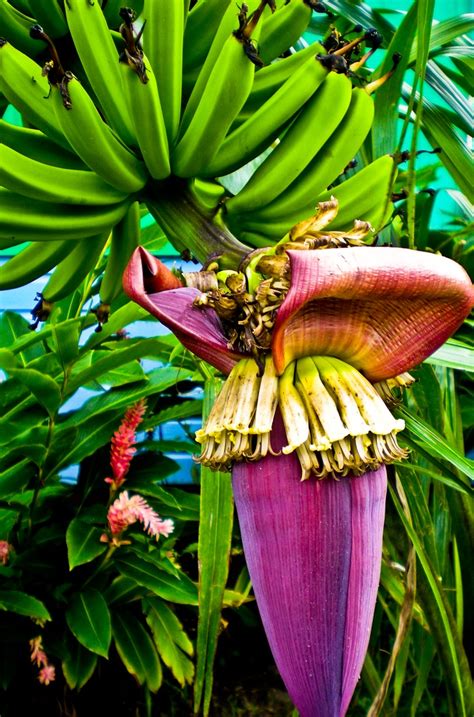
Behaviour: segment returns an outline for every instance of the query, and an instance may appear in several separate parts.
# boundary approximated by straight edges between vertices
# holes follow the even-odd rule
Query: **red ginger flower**
[[[106,478],[105,481],[110,484],[115,491],[122,485],[128,472],[131,462],[136,451],[134,446],[136,439],[136,431],[138,426],[141,422],[146,409],[146,403],[143,399],[127,410],[120,426],[113,436],[111,442],[110,464],[113,472],[113,478]]]
[[[290,695],[303,717],[344,717],[361,671],[367,648],[379,582],[387,475],[384,463],[400,455],[394,436],[403,426],[386,414],[386,406],[375,401],[373,382],[392,381],[430,356],[460,325],[474,304],[474,291],[466,273],[458,264],[441,256],[391,247],[352,247],[288,252],[291,272],[290,288],[276,315],[271,350],[273,361],[266,359],[262,378],[247,354],[234,349],[214,308],[196,308],[201,292],[195,288],[179,286],[175,276],[143,248],[136,249],[123,278],[126,293],[173,331],[184,346],[226,374],[232,373],[197,439],[204,443],[201,459],[212,466],[234,460],[233,486],[246,558],[264,627],[278,667]],[[303,475],[348,475],[343,480],[299,480],[303,468]],[[286,419],[282,425],[278,402]],[[308,358],[315,365],[308,372]]]

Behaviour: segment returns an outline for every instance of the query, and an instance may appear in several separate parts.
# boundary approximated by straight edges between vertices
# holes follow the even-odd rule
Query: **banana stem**
[[[178,187],[177,191],[172,188],[165,193],[161,188],[158,195],[144,198],[148,209],[165,233],[168,239],[179,252],[189,254],[204,265],[210,258],[219,259],[219,267],[236,269],[244,257],[251,251],[250,247],[243,244],[225,227],[217,225],[210,214],[198,206],[186,188]]]

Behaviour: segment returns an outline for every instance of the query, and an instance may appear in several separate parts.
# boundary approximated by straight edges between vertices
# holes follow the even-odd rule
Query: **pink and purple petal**
[[[436,350],[460,325],[474,305],[474,290],[467,274],[457,263],[438,255],[388,247],[360,247],[319,251],[289,251],[291,266],[291,287],[278,313],[272,347],[276,368],[280,374],[293,359],[306,355],[335,355],[363,371],[370,380],[377,381],[408,371]]]
[[[301,469],[295,454],[285,456],[271,456],[255,463],[238,463],[233,470],[233,487],[246,559],[263,624],[278,668],[291,698],[303,717],[343,717],[359,677],[368,644],[379,582],[386,489],[386,468],[353,479],[300,481]],[[284,429],[277,417],[272,441],[275,448],[284,443]]]
[[[134,253],[124,274],[123,280],[124,290],[127,295],[170,329],[186,348],[227,375],[237,361],[244,356],[236,352],[229,350],[221,322],[216,313],[211,308],[198,308],[193,303],[201,292],[195,288],[183,287],[177,277],[164,265],[140,246]]]

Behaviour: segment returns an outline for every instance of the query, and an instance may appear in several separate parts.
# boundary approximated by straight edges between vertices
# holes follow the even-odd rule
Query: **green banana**
[[[228,215],[251,212],[267,205],[276,197],[280,195],[305,168],[339,125],[347,111],[351,100],[351,82],[345,75],[330,72],[320,87],[303,108],[278,145],[258,168],[249,181],[239,193],[227,201],[226,206]]]
[[[259,45],[259,53],[265,64],[270,62],[292,47],[305,31],[311,19],[312,13],[312,0],[291,0],[281,6],[271,15],[264,20]]]
[[[220,57],[224,46],[235,29],[238,21],[237,7],[232,1],[223,14],[220,22],[214,34],[214,38],[196,80],[181,119],[179,130],[178,140],[181,140],[188,130],[191,123],[194,119],[198,107],[201,103],[202,97],[207,87],[211,74],[218,75]],[[252,11],[258,3],[257,0],[253,0],[249,3]],[[192,41],[196,42],[196,38]]]
[[[248,25],[230,34],[220,52],[192,118],[172,154],[172,166],[175,174],[182,177],[199,176],[200,172],[205,168],[217,151],[233,121],[242,107],[251,89],[255,72],[255,66],[249,55],[255,48],[246,33]],[[258,22],[253,31],[253,37],[257,40],[260,26]],[[183,118],[184,124],[188,107]]]
[[[393,157],[389,155],[384,155],[373,162],[345,181],[317,197],[317,202],[327,201],[333,196],[339,201],[339,210],[337,215],[330,225],[331,229],[348,229],[352,227],[354,219],[359,219],[369,222],[375,231],[379,231],[383,227],[393,210],[393,205],[390,198],[397,172]]]
[[[140,206],[138,202],[133,202],[120,222],[113,227],[110,244],[110,249],[100,287],[99,294],[102,303],[109,306],[112,302],[122,291],[122,276],[134,249],[139,245],[140,237]]]
[[[12,289],[29,283],[39,278],[53,267],[65,257],[71,251],[71,243],[63,240],[57,240],[39,244],[35,243],[31,244],[0,266],[0,290]]]
[[[0,0],[0,36],[6,39],[20,51],[32,57],[36,56],[41,49],[36,41],[31,38],[29,31],[31,26],[35,20],[25,14],[13,6],[6,0]]]
[[[108,239],[109,231],[101,234],[83,239],[72,246],[68,255],[59,262],[47,282],[42,292],[43,299],[49,303],[59,301],[70,295],[93,269],[96,265]]]
[[[143,48],[155,75],[160,97],[164,120],[170,144],[174,142],[178,132],[181,110],[183,58],[183,38],[185,18],[183,0],[144,0],[143,16],[146,22],[146,26],[143,35]]]
[[[123,94],[122,79],[119,67],[119,56],[106,21],[98,1],[92,3],[87,0],[69,0],[65,4],[66,15],[68,24],[78,55],[93,91],[96,96],[101,109],[107,121],[121,139],[127,144],[133,144],[135,140],[134,127],[128,112],[127,103]]]
[[[67,169],[86,170],[87,168],[81,160],[74,154],[68,151],[49,138],[39,130],[14,125],[4,120],[0,119],[0,143],[4,144],[12,149],[25,155],[31,159],[44,164]]]
[[[230,131],[241,124],[262,107],[291,77],[295,73],[309,60],[313,58],[319,53],[324,54],[325,50],[319,43],[313,43],[305,48],[286,57],[277,60],[257,70],[251,92],[248,98]]]
[[[36,20],[44,29],[47,34],[53,39],[60,38],[68,34],[68,25],[63,11],[58,0],[28,0],[28,4],[32,15]],[[66,7],[67,9],[67,3],[64,3]]]
[[[0,239],[7,239],[20,243],[26,241],[48,242],[61,239],[68,240],[77,240],[100,233],[109,229],[119,221],[128,209],[129,203],[124,202],[98,207],[87,207],[75,205],[48,203],[30,199],[0,187]]]
[[[86,170],[66,169],[45,164],[30,158],[2,143],[0,147],[0,185],[10,190],[30,198],[50,202],[54,202],[93,206],[97,206],[116,203],[124,200],[127,194],[120,191],[105,182],[96,173]]]
[[[90,96],[74,76],[70,74],[67,89],[52,85],[50,102],[53,107],[59,125],[69,143],[82,160],[96,173],[119,190],[129,193],[137,192],[145,185],[147,178],[146,170],[142,162],[123,144],[110,127],[103,121]],[[63,95],[67,90],[67,102]]]
[[[254,236],[258,242],[260,237],[265,246],[282,239],[296,223],[314,214],[317,203],[327,201],[333,196],[339,201],[339,210],[337,216],[333,219],[328,228],[338,230],[347,230],[352,228],[354,220],[358,219],[369,222],[376,232],[382,227],[393,209],[390,197],[391,188],[396,175],[393,158],[385,154],[337,186],[317,196],[304,207],[289,209],[286,215],[271,221],[261,218],[255,213],[246,217],[240,217],[234,222],[229,216],[229,228],[240,238],[246,237],[247,241]]]
[[[170,163],[168,139],[157,82],[154,73],[146,56],[142,54],[141,59],[146,69],[146,74],[143,79],[125,60],[120,63],[125,93],[127,99],[128,109],[133,121],[136,141],[150,175],[155,179],[164,179],[170,175]]]
[[[199,0],[189,13],[186,23],[183,41],[183,72],[182,83],[183,99],[189,100],[204,64],[208,62],[207,58],[217,36],[221,22],[229,10],[229,8],[233,8],[234,20],[236,15],[236,6],[234,0]],[[230,25],[229,31],[233,28]],[[220,43],[222,46],[222,37]]]
[[[328,70],[313,57],[305,62],[255,113],[236,130],[227,135],[214,158],[207,167],[203,176],[218,176],[229,173],[256,157],[273,142],[277,139],[280,130],[310,98],[327,76]]]
[[[267,220],[271,222],[277,219],[284,219],[286,215],[305,208],[338,177],[350,161],[354,158],[370,129],[374,114],[374,105],[372,97],[362,89],[354,88],[349,108],[345,116],[329,139],[315,156],[305,170],[292,182],[290,186],[273,201],[255,214],[259,221]]]
[[[123,0],[102,0],[102,11],[106,20],[107,24],[111,29],[116,30],[118,29],[122,22],[121,18],[119,13],[121,8],[124,4]]]
[[[41,68],[36,62],[4,40],[0,39],[0,91],[6,96],[9,101],[24,117],[32,126],[41,130],[56,142],[67,149],[71,148],[61,129],[50,102],[47,101],[50,91],[48,80],[43,76]]]

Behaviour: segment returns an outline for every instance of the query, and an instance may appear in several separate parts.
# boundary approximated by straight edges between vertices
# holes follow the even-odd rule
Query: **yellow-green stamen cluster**
[[[306,357],[291,363],[280,378],[276,376],[271,357],[266,356],[263,375],[259,375],[258,365],[251,359],[244,359],[235,366],[224,386],[204,427],[197,433],[196,440],[203,445],[199,461],[214,468],[230,467],[237,460],[257,460],[272,452],[270,433],[276,408],[280,407],[288,443],[280,450],[285,455],[296,451],[302,470],[302,480],[312,475],[321,478],[329,476],[337,478],[350,474],[355,475],[377,469],[380,465],[405,458],[408,453],[397,444],[396,434],[404,428],[404,422],[394,418],[373,385],[354,368],[335,357]]]

